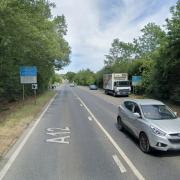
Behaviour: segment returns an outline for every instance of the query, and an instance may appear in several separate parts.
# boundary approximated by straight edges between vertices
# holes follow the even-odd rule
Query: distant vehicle
[[[89,88],[91,90],[97,90],[97,86],[95,85],[90,85]]]
[[[117,124],[118,130],[122,130],[125,128],[137,138],[139,139],[139,144],[140,148],[143,152],[148,153],[153,149],[165,151],[170,150],[180,150],[180,118],[177,117],[177,113],[172,111],[171,109],[161,102],[156,100],[148,99],[131,99],[123,101],[118,109]]]
[[[111,95],[116,96],[120,95],[123,96],[127,96],[129,95],[131,91],[131,87],[129,82],[128,79],[128,74],[126,73],[114,73],[112,74],[104,74],[103,79],[103,87],[105,91],[105,94],[113,94]]]
[[[74,87],[75,85],[76,84],[72,83],[71,82],[70,87]]]
[[[55,89],[56,87],[56,85],[54,83],[52,86],[51,84],[51,89]]]

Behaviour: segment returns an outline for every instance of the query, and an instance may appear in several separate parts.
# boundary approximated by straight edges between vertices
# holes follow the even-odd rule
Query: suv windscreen
[[[163,105],[141,105],[142,111],[145,117],[145,118],[155,120],[171,119],[176,119],[176,115],[173,113],[172,112],[167,106]]]

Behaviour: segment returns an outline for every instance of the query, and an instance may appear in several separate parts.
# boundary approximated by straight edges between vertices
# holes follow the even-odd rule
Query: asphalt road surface
[[[140,151],[137,140],[132,137],[128,132],[120,132],[116,127],[117,104],[124,98],[116,98],[98,93],[98,91],[90,91],[86,89],[65,85],[58,90],[55,98],[42,115],[37,122],[22,139],[10,157],[6,157],[6,162],[0,173],[0,180],[87,180],[134,180],[138,179],[157,180],[180,180],[180,152],[155,152],[150,155],[145,154]]]

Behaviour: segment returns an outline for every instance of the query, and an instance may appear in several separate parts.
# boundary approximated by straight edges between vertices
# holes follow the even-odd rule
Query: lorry
[[[129,82],[128,78],[128,74],[126,73],[114,73],[110,74],[104,74],[103,77],[103,89],[105,90],[105,94],[112,94],[114,96],[128,96],[130,94],[131,90],[130,82]]]

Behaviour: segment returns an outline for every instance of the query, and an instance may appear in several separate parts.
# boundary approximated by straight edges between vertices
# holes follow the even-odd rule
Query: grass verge
[[[38,96],[37,99],[36,105],[35,106],[34,99],[35,98],[28,98],[23,104],[22,102],[16,103],[7,111],[5,116],[0,114],[0,158],[3,157],[17,140],[23,132],[34,119],[41,111],[44,106],[48,103],[50,99],[54,96],[55,92],[53,91],[49,91],[45,93]]]

